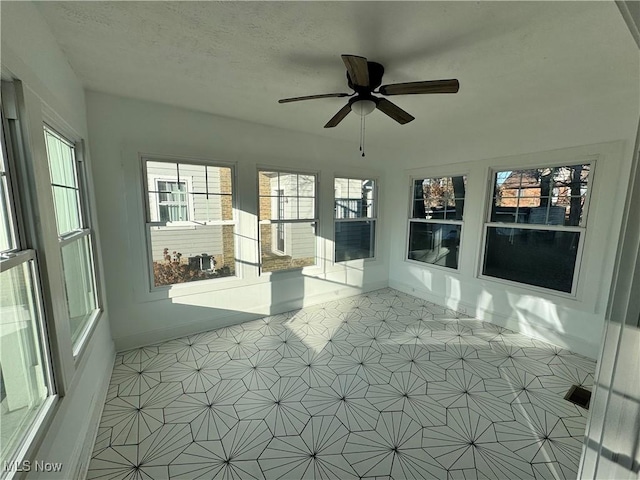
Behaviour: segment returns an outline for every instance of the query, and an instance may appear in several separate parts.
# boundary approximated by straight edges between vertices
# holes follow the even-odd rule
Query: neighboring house
[[[261,225],[261,244],[263,257],[288,257],[292,260],[291,267],[309,265],[314,264],[316,255],[315,212],[315,176],[311,175],[294,174],[273,172],[259,172],[260,196],[260,219],[274,221],[267,225]],[[287,222],[287,220],[309,220],[300,222]]]
[[[541,170],[522,170],[512,171],[501,184],[496,185],[494,221],[499,221],[503,218],[518,216],[518,223],[540,223],[562,225],[566,224],[576,225],[579,220],[584,203],[589,172],[588,166],[577,165],[572,167],[564,167]],[[574,211],[572,216],[572,207]]]
[[[376,217],[373,210],[374,192],[374,180],[368,180],[341,178],[336,178],[334,182],[334,216],[336,220],[349,219],[363,219],[363,222],[346,222],[336,221],[334,232],[335,261],[342,261],[354,258],[368,258],[373,255],[375,232],[372,222],[367,223],[366,219]]]
[[[219,192],[226,181],[230,186],[231,178],[229,169],[209,168],[205,177],[202,166],[179,164],[179,175],[175,163],[148,162],[147,167],[147,174],[150,216],[153,221],[166,222],[166,226],[158,227],[151,227],[151,248],[153,262],[162,262],[168,260],[168,255],[173,261],[178,257],[183,264],[197,258],[198,265],[204,270],[218,270],[226,265],[233,269],[233,226],[210,225],[209,222],[232,219],[231,197],[201,193],[206,191]],[[210,256],[215,260],[215,266],[208,260]]]

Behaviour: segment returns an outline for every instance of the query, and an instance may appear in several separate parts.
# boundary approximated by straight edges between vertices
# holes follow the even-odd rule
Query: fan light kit
[[[374,111],[376,107],[376,103],[371,100],[358,100],[350,105],[351,111],[358,115],[363,116],[368,115]]]
[[[413,116],[385,98],[375,97],[373,93],[385,96],[421,94],[457,93],[459,89],[459,82],[455,79],[390,84],[381,86],[384,67],[379,63],[367,61],[365,57],[350,55],[342,55],[341,57],[347,69],[348,86],[355,92],[351,93],[336,93],[287,98],[279,100],[279,103],[287,103],[305,100],[339,97],[350,97],[347,104],[335,114],[323,128],[332,128],[339,124],[351,111],[361,116],[361,144],[360,149],[364,157],[364,117],[378,109],[397,122],[402,125],[414,120]]]

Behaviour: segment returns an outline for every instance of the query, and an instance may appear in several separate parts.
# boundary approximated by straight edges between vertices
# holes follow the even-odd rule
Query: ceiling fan
[[[347,104],[335,114],[323,128],[331,128],[337,125],[352,111],[361,116],[367,115],[376,109],[381,111],[399,123],[404,124],[411,122],[414,117],[387,99],[374,96],[373,94],[380,94],[384,96],[422,94],[457,93],[459,89],[459,83],[457,79],[425,81],[381,85],[384,68],[381,64],[369,61],[364,57],[352,55],[342,55],[341,57],[346,67],[348,85],[355,93],[333,93],[281,99],[278,103],[287,103],[305,100],[339,97],[350,97]]]

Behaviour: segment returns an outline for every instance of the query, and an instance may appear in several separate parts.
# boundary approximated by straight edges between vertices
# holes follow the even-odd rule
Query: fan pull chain
[[[360,150],[362,153],[362,157],[365,157],[364,147],[365,133],[365,116],[361,116],[360,140]]]

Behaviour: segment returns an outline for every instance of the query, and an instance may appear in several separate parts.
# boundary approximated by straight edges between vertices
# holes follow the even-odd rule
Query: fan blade
[[[450,79],[448,80],[442,80],[402,83],[386,85],[380,87],[379,92],[384,95],[397,95],[420,94],[456,93],[459,91],[459,83],[457,79]]]
[[[354,86],[369,87],[369,76],[368,63],[365,57],[350,55],[342,55],[341,57],[347,69],[350,79]]]
[[[331,94],[325,94],[297,97],[287,98],[278,100],[278,103],[286,103],[300,101],[304,100],[319,99],[325,98],[342,97],[347,97],[351,95],[347,93],[333,93]]]
[[[350,104],[346,104],[342,109],[338,111],[336,115],[334,115],[324,127],[325,128],[330,128],[334,127],[340,123],[347,115],[351,110],[351,108]]]
[[[379,99],[377,103],[376,108],[378,109],[396,121],[401,124],[405,124],[410,122],[415,119],[414,117],[393,103],[386,99]]]

